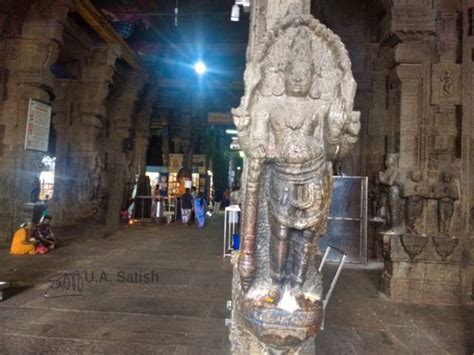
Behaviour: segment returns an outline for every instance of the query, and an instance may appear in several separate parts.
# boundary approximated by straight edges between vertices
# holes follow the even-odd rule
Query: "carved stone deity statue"
[[[438,201],[438,220],[439,232],[444,235],[449,235],[450,225],[451,227],[451,221],[454,211],[454,202],[459,199],[459,189],[456,183],[452,180],[452,176],[446,172],[442,172],[441,175],[441,181],[436,189],[435,196]]]
[[[400,187],[400,174],[398,166],[398,154],[394,153],[388,153],[386,159],[386,170],[379,173],[379,181],[383,184],[388,186],[388,192],[390,216],[390,230],[385,234],[397,234],[401,233],[402,229],[400,218],[401,214]]]
[[[409,233],[422,234],[419,230],[419,222],[423,212],[425,199],[429,198],[429,187],[427,183],[422,180],[422,172],[419,170],[414,170],[410,172],[409,178],[405,181],[402,187],[401,196],[406,200],[405,215],[406,226]]]
[[[360,128],[359,113],[352,110],[356,87],[347,53],[339,38],[310,15],[292,15],[284,18],[267,34],[257,55],[247,65],[245,76],[245,93],[240,106],[232,111],[239,134],[239,141],[247,157],[245,183],[243,190],[242,244],[238,262],[238,272],[234,271],[234,297],[232,344],[234,353],[270,352],[274,349],[295,351],[306,340],[316,335],[319,330],[323,315],[320,274],[315,270],[317,241],[325,232],[331,198],[333,169],[331,162],[348,154],[356,140]],[[235,334],[250,334],[251,339]],[[252,347],[250,342],[261,347]]]

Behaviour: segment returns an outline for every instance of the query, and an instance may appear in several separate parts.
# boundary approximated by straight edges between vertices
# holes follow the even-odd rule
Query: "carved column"
[[[80,138],[81,142],[80,149],[83,161],[82,169],[88,175],[83,178],[89,181],[89,175],[95,168],[97,164],[96,160],[98,155],[104,165],[106,158],[104,153],[103,141],[107,136],[111,134],[110,126],[106,119],[106,99],[109,94],[115,70],[115,65],[116,61],[121,55],[119,47],[115,45],[101,45],[94,49],[91,63],[85,70],[84,79],[82,83],[82,89],[83,97],[81,101],[81,127]],[[88,192],[82,198],[82,200],[91,200],[90,196]],[[106,186],[100,187],[101,192],[105,192]],[[100,194],[94,198],[101,198]]]
[[[182,112],[180,118],[182,126],[180,134],[182,151],[183,152],[182,175],[184,177],[191,178],[192,174],[193,147],[192,141],[191,124],[191,114],[188,112]]]
[[[108,171],[107,169],[108,181],[107,187],[108,195],[108,202],[106,218],[106,223],[108,232],[112,232],[118,227],[119,219],[119,213],[125,198],[126,191],[133,187],[135,180],[136,171],[134,171],[132,157],[132,151],[124,146],[124,139],[131,138],[132,119],[138,94],[144,83],[143,78],[135,73],[126,73],[120,87],[116,93],[109,98],[107,115],[110,120],[110,134],[106,144],[106,150],[108,154]]]
[[[280,17],[286,15],[289,9],[290,5],[300,7],[302,12],[308,14],[311,12],[311,0],[280,0],[276,1],[270,0],[256,0],[251,2],[250,26],[249,43],[247,49],[247,60],[250,60],[253,56],[257,46],[261,41],[266,32],[272,28],[278,19]]]
[[[319,331],[324,314],[322,303],[321,273],[317,271],[318,259],[318,240],[325,232],[332,187],[332,161],[343,157],[351,151],[360,128],[360,113],[352,111],[356,87],[347,52],[339,37],[305,12],[303,2],[287,6],[288,12],[283,11],[289,2],[268,2],[268,25],[272,24],[275,12],[273,6],[282,5],[276,13],[284,15],[261,39],[260,47],[249,55],[245,73],[245,93],[240,106],[232,111],[241,146],[247,157],[246,180],[243,184],[242,218],[240,231],[241,241],[239,252],[233,255],[234,272],[233,277],[232,323],[230,337],[233,353],[286,354],[314,353],[314,338]],[[251,27],[251,38],[257,35]],[[257,4],[253,11],[261,11]],[[312,122],[311,128],[305,124]]]
[[[389,74],[388,93],[389,128],[387,153],[399,153],[397,181],[391,184],[401,190],[399,198],[401,224],[396,230],[392,229],[385,234],[386,245],[385,268],[382,279],[382,288],[387,295],[398,302],[422,303],[460,304],[463,298],[461,257],[463,250],[460,241],[466,237],[461,227],[463,218],[459,199],[460,179],[458,139],[460,133],[457,129],[461,102],[460,66],[457,62],[458,39],[456,33],[457,15],[454,8],[445,8],[439,3],[428,1],[408,1],[394,4],[386,20],[387,32],[382,44],[393,47],[395,65]]]
[[[97,205],[105,193],[105,156],[102,142],[107,133],[105,117],[105,101],[112,83],[116,60],[121,54],[118,47],[114,45],[99,45],[93,49],[91,58],[89,63],[84,69],[82,80],[68,81],[58,81],[60,89],[65,90],[54,100],[55,118],[55,126],[58,131],[55,195],[50,207],[50,211],[58,222],[64,224],[74,224],[81,218],[89,218],[99,210]]]
[[[149,141],[151,116],[152,114],[154,102],[156,94],[154,90],[148,88],[148,91],[142,101],[142,106],[136,116],[135,127],[135,134],[134,157],[133,161],[134,163],[134,170],[139,174],[144,174],[146,171],[146,158]]]
[[[67,214],[74,206],[77,202],[76,180],[77,172],[73,164],[75,160],[73,154],[80,143],[76,134],[80,127],[79,119],[77,111],[78,102],[80,95],[77,95],[80,90],[80,82],[71,80],[60,80],[56,79],[56,96],[53,102],[53,123],[57,134],[56,147],[55,181],[53,199],[49,202],[50,208],[50,212],[55,220],[55,223],[62,223],[65,218],[64,214]]]
[[[161,147],[163,163],[163,166],[168,167],[169,165],[169,154],[170,148],[169,150],[170,140],[169,127],[168,125],[164,125],[161,129],[162,146]]]
[[[470,252],[471,257],[468,270],[463,270],[463,300],[468,303],[472,298],[474,290],[474,285],[473,281],[474,277],[474,241],[474,175],[474,121],[472,118],[474,114],[474,61],[472,55],[474,48],[474,28],[473,24],[474,14],[474,5],[471,1],[463,0],[463,10],[462,67],[462,138],[461,144],[462,164],[462,183],[463,193],[461,198],[462,210],[464,222],[463,228],[467,237],[465,243],[467,251],[466,255]]]
[[[24,146],[28,105],[30,98],[46,103],[50,103],[50,96],[54,89],[54,78],[49,68],[57,59],[63,28],[71,3],[67,1],[44,1],[36,0],[31,3],[22,26],[20,38],[8,39],[6,67],[9,72],[7,86],[7,97],[3,104],[0,124],[3,128],[3,146],[0,158],[0,203],[4,206],[0,214],[0,233],[4,236],[9,235],[26,218],[31,218],[31,211],[24,210],[25,203],[30,201],[32,187],[39,176],[42,166],[43,153],[24,150]]]

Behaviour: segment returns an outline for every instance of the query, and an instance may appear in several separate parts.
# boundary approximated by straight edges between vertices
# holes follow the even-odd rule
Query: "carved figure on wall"
[[[408,232],[418,234],[424,234],[419,229],[419,220],[423,213],[425,199],[428,197],[429,192],[429,188],[428,184],[422,181],[422,172],[419,170],[412,170],[409,175],[409,179],[406,180],[403,185],[401,196],[406,199],[405,209],[406,221],[406,227]]]
[[[314,261],[318,240],[325,232],[332,191],[332,161],[340,158],[349,153],[357,138],[360,113],[351,111],[356,88],[346,50],[338,37],[311,16],[287,16],[267,35],[259,55],[248,63],[244,76],[246,90],[240,106],[232,111],[242,148],[248,158],[244,190],[241,252],[238,263],[239,291],[234,288],[241,315],[254,335],[268,346],[281,347],[296,345],[317,333],[322,319],[321,289],[313,286],[319,284],[320,275],[313,274],[308,283],[313,287],[312,292],[305,288],[309,267]],[[262,316],[268,320],[258,326],[257,318]],[[268,77],[273,78],[270,91]],[[281,80],[273,80],[276,74]]]
[[[103,176],[105,168],[103,164],[99,154],[95,154],[94,167],[89,175],[90,187],[90,200],[98,200],[101,195],[101,191],[104,187],[103,184],[104,180]]]
[[[454,212],[454,202],[459,199],[459,193],[457,184],[453,181],[450,173],[444,172],[441,175],[441,181],[436,189],[436,198],[438,201],[438,220],[439,232],[445,235],[449,235],[452,217]]]
[[[447,70],[445,70],[440,77],[440,81],[443,83],[442,88],[443,95],[449,97],[454,95],[453,88],[454,90],[454,82],[452,74]]]
[[[396,153],[388,153],[386,159],[386,170],[379,173],[379,179],[381,183],[388,186],[388,198],[390,214],[390,225],[391,227],[387,234],[399,234],[402,229],[400,218],[401,212],[400,189],[400,174],[398,164],[399,155]]]

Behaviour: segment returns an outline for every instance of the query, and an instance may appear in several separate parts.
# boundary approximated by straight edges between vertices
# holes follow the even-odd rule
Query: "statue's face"
[[[420,182],[421,180],[422,175],[420,171],[413,171],[411,177],[412,177],[412,181],[416,182]]]
[[[386,163],[385,161],[386,167],[395,167],[396,165],[396,158],[392,155],[388,155],[386,158]]]
[[[451,181],[451,175],[447,174],[448,173],[443,173],[442,176],[442,181],[446,183],[450,183]]]
[[[285,85],[286,93],[290,96],[300,96],[300,97],[308,95],[312,84],[313,74],[313,70],[312,66],[308,63],[298,62],[298,64],[290,63],[288,65],[285,72]]]

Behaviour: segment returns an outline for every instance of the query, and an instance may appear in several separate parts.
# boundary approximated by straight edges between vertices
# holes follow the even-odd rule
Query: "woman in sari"
[[[198,196],[194,201],[194,208],[196,216],[197,224],[198,227],[204,227],[205,223],[206,210],[207,206],[207,202],[203,196],[203,192],[199,192]]]
[[[15,232],[12,241],[10,250],[10,254],[17,255],[35,254],[35,241],[31,237],[32,223],[25,223]]]

